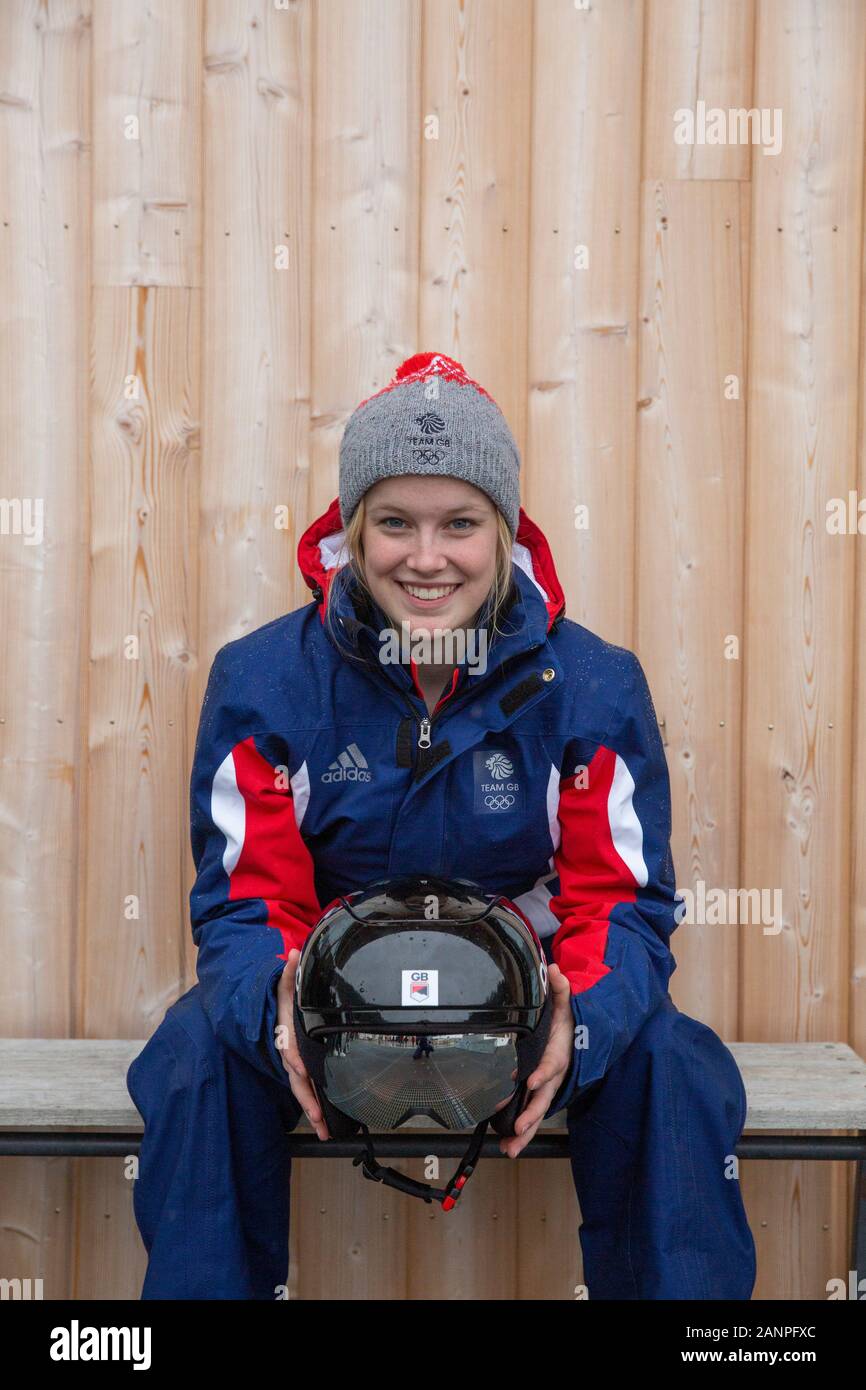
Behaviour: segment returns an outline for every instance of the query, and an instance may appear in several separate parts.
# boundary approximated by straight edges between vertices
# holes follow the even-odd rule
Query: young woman
[[[199,983],[174,1004],[128,1073],[128,1090],[146,1122],[133,1207],[150,1260],[141,1297],[272,1299],[287,1277],[290,1173],[284,1137],[305,1111],[321,1140],[329,1134],[292,1031],[292,993],[300,946],[331,900],[386,875],[415,872],[467,878],[516,902],[543,940],[555,1001],[554,1024],[514,1136],[499,1147],[516,1158],[545,1116],[566,1108],[587,1289],[591,1299],[750,1299],[755,1279],[755,1248],[740,1194],[734,1150],[745,1121],[746,1095],[734,1057],[710,1028],[676,1010],[667,989],[675,963],[668,942],[680,915],[671,855],[669,775],[646,678],[636,657],[568,619],[548,542],[519,505],[519,451],[493,399],[449,357],[420,353],[350,416],[341,445],[339,496],[302,536],[297,554],[315,601],[221,647],[213,662],[202,709],[191,780],[191,838],[197,875],[190,899]]]

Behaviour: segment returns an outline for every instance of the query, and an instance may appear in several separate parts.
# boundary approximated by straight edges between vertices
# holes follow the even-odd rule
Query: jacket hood
[[[298,544],[298,563],[305,581],[318,602],[319,616],[323,622],[329,586],[335,575],[349,559],[339,505],[339,498],[335,498],[327,510],[314,521],[303,534]],[[516,538],[512,543],[512,560],[514,565],[526,575],[542,598],[547,614],[547,633],[558,618],[564,616],[565,600],[548,542],[540,527],[530,519],[521,506]]]

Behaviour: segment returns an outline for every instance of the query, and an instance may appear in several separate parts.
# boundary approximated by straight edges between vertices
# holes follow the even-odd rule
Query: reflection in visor
[[[346,1031],[326,1035],[322,1040],[326,1050],[324,1066],[327,1097],[333,1105],[374,1130],[394,1130],[414,1115],[426,1115],[447,1129],[474,1128],[480,1121],[492,1115],[498,1102],[510,1097],[516,1089],[516,1033],[431,1035],[397,1035]]]

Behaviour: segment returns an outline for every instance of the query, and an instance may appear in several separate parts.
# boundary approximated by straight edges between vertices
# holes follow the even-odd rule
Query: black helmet
[[[331,1137],[342,1140],[363,1130],[368,1152],[352,1161],[363,1162],[363,1175],[451,1209],[476,1162],[488,1123],[503,1137],[514,1135],[514,1123],[526,1100],[526,1080],[540,1061],[550,1030],[551,1004],[545,955],[535,930],[514,903],[467,880],[409,875],[377,880],[330,903],[302,947],[295,980],[294,1023],[298,1050],[315,1087]],[[376,1163],[369,1129],[394,1130],[415,1114],[427,1115],[448,1130],[476,1126],[470,1146],[447,1188],[439,1190]],[[496,1104],[510,1097],[510,1104],[496,1112]]]

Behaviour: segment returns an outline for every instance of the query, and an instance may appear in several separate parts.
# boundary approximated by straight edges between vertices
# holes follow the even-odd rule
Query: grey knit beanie
[[[505,517],[514,539],[519,520],[519,451],[504,416],[492,397],[466,374],[461,364],[443,354],[419,353],[402,362],[390,384],[358,405],[347,422],[339,449],[339,501],[342,523],[346,526],[365,492],[383,477],[420,474],[461,478],[486,492]]]

